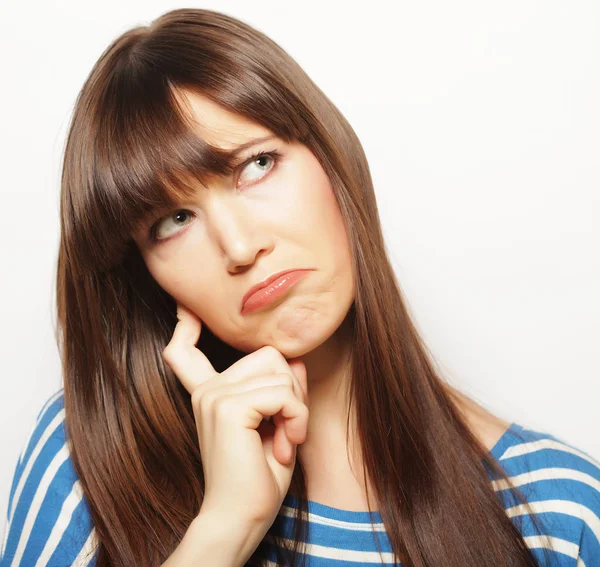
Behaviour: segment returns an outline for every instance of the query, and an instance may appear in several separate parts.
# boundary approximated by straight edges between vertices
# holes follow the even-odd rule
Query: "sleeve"
[[[577,561],[577,567],[600,567],[600,463],[593,462],[598,465],[594,468],[586,487],[588,490],[588,496],[584,504],[581,508],[582,512],[582,531],[579,546]]]
[[[583,565],[586,567],[600,567],[600,491],[597,495],[594,509],[589,508],[590,512],[586,514],[580,541],[579,546],[578,559],[577,565]]]
[[[0,563],[1,567],[29,566],[34,567],[91,567],[95,566],[94,547],[94,532],[88,506],[69,456],[64,427],[64,400],[61,389],[46,402],[19,457],[15,469],[10,492]]]

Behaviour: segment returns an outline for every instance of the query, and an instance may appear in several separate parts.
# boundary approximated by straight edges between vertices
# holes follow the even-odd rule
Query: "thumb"
[[[194,313],[182,305],[178,303],[177,308],[178,322],[175,327],[172,337],[162,353],[163,358],[190,394],[194,391],[196,387],[213,376],[217,373],[205,354],[196,347],[202,328],[202,322]]]

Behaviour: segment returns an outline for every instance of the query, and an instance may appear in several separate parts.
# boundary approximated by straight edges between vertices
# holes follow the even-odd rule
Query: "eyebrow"
[[[231,150],[224,149],[224,151],[228,152],[230,157],[234,157],[246,149],[253,146],[266,141],[277,138],[275,135],[267,135],[269,136],[260,137],[249,141],[236,147]]]
[[[272,134],[265,136],[256,138],[242,144],[230,150],[223,148],[218,148],[220,149],[228,154],[229,160],[231,160],[240,153],[249,148],[260,143],[274,139],[277,139],[277,135]],[[163,208],[159,207],[158,209],[153,208],[141,217],[137,224],[137,230],[149,222],[149,219],[156,215],[157,211],[159,211]],[[169,207],[164,207],[164,211],[169,210]]]

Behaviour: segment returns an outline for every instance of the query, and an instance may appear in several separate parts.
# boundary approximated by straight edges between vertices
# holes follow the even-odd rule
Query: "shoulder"
[[[95,563],[91,554],[93,543],[94,533],[88,506],[70,458],[64,423],[64,390],[60,389],[44,403],[24,445],[15,467],[9,498],[1,556],[8,566],[16,560],[23,565],[57,566],[61,565],[90,566]]]
[[[553,540],[556,547],[570,557],[582,560],[588,566],[594,564],[585,560],[600,557],[600,460],[570,443],[552,434],[532,429],[513,423],[507,432],[492,450],[492,454],[506,471],[512,483],[522,491],[533,511],[545,525],[546,533]],[[510,517],[526,516],[527,510],[518,505],[508,505],[507,512]],[[501,492],[508,488],[503,481],[494,480],[493,484],[496,491]],[[524,521],[524,530],[528,530],[529,523]]]

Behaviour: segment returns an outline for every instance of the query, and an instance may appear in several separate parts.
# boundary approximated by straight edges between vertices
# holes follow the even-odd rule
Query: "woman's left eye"
[[[261,152],[256,154],[248,159],[242,168],[241,173],[236,182],[236,186],[239,186],[240,179],[243,179],[243,173],[249,170],[255,169],[256,175],[249,175],[249,182],[250,185],[262,178],[270,171],[274,168],[281,155],[278,151],[272,151],[270,152]]]

